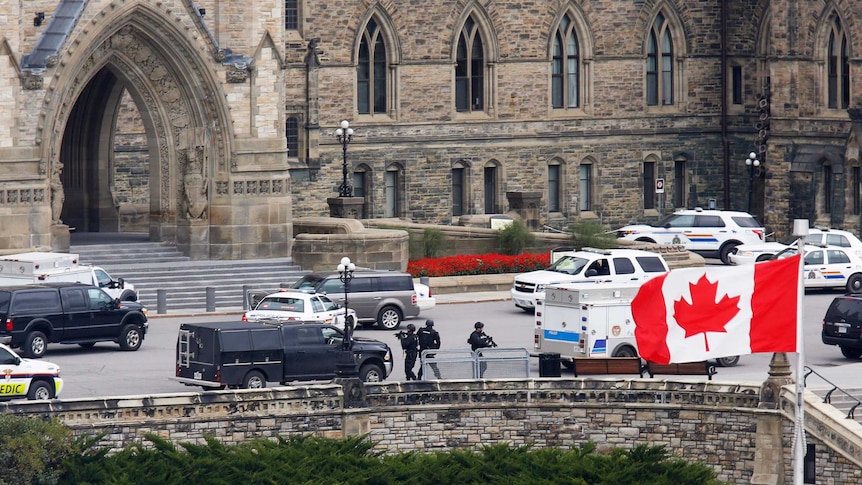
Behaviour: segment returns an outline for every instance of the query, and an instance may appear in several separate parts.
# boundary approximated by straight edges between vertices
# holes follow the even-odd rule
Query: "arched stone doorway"
[[[195,259],[209,259],[209,208],[216,176],[227,171],[230,149],[226,109],[215,74],[202,54],[217,51],[210,45],[194,45],[167,19],[147,8],[134,8],[110,22],[105,20],[106,29],[92,37],[88,48],[73,56],[52,80],[52,90],[57,93],[45,111],[46,132],[43,136],[52,184],[54,222],[61,220],[78,231],[114,232],[119,230],[119,208],[114,191],[116,162],[114,149],[118,115],[125,99],[134,101],[145,136],[145,154],[138,169],[148,174],[145,214],[150,240],[172,242]]]

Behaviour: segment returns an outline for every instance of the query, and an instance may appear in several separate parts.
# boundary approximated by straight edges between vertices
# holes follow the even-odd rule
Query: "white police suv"
[[[729,254],[734,247],[746,243],[759,243],[764,241],[765,228],[751,215],[745,212],[714,210],[705,210],[698,208],[677,211],[654,224],[629,225],[616,230],[618,238],[629,240],[663,244],[682,245],[688,250],[707,258],[718,258],[725,264],[730,264]]]
[[[656,275],[664,274],[669,270],[668,265],[660,254],[636,249],[613,249],[607,250],[591,248],[583,248],[582,250],[569,253],[559,258],[547,269],[521,274],[515,277],[511,293],[515,306],[527,311],[534,311],[538,301],[544,300],[546,285],[558,283],[575,283],[590,284],[613,283],[629,283],[636,284]]]
[[[35,400],[48,400],[57,397],[63,388],[63,381],[60,377],[60,370],[58,365],[50,362],[19,357],[13,350],[4,344],[0,344],[0,386],[0,400],[7,400],[23,398]]]

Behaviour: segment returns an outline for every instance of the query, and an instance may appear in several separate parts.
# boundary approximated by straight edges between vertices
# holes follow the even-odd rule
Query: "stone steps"
[[[217,261],[192,261],[172,246],[155,242],[136,242],[74,245],[74,240],[69,252],[79,254],[80,262],[104,267],[114,278],[122,278],[135,285],[141,302],[147,306],[151,314],[158,313],[158,290],[165,290],[165,312],[204,312],[207,308],[207,289],[212,288],[216,311],[241,311],[244,307],[244,290],[251,289],[275,290],[296,281],[306,273],[289,258]]]

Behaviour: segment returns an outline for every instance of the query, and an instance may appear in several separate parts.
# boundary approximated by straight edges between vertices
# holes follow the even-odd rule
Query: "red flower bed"
[[[530,254],[511,255],[495,254],[461,255],[438,258],[426,258],[408,262],[408,272],[415,277],[453,276],[527,272],[547,268],[550,263],[550,253]]]

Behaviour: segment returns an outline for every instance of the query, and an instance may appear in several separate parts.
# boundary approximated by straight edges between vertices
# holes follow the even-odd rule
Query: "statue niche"
[[[183,131],[179,137],[178,152],[183,175],[183,186],[185,209],[185,213],[188,218],[194,220],[204,220],[208,204],[208,182],[206,146],[206,131],[202,128],[192,128]]]

